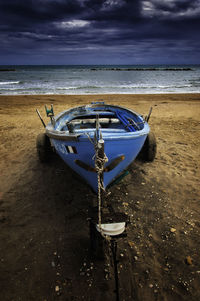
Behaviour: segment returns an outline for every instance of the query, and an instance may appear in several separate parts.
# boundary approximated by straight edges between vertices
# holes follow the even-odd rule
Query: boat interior
[[[95,129],[96,127],[97,122],[99,122],[99,126],[102,130],[105,129],[114,131],[118,130],[119,131],[123,131],[127,132],[130,131],[132,132],[142,130],[144,126],[144,120],[139,116],[135,114],[131,114],[131,116],[126,113],[119,111],[112,112],[110,111],[106,112],[106,111],[98,111],[88,114],[81,114],[74,116],[69,120],[68,119],[62,128],[61,131],[68,131],[72,133],[87,129],[87,130],[91,129]]]

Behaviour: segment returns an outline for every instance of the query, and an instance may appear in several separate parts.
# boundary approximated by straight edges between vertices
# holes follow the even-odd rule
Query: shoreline
[[[23,101],[25,98],[28,102],[30,99],[32,103],[33,100],[39,101],[38,100],[44,101],[43,100],[48,99],[57,101],[64,100],[68,101],[71,99],[72,101],[77,99],[82,100],[99,99],[107,101],[112,101],[121,99],[124,101],[128,101],[132,98],[133,102],[138,101],[161,101],[165,100],[170,101],[200,101],[200,92],[198,93],[173,93],[151,94],[153,93],[145,94],[118,94],[120,93],[112,94],[78,94],[74,95],[60,94],[45,94],[37,95],[33,94],[29,95],[30,94],[24,95],[0,95],[0,105],[4,103],[3,99],[6,100],[12,100],[13,103],[15,99]]]
[[[18,94],[14,95],[4,94],[6,95],[0,94],[0,97],[4,97],[6,96],[13,97],[17,96],[18,97],[22,96],[23,97],[31,96],[35,97],[40,96],[40,97],[51,96],[68,96],[66,97],[73,96],[90,96],[107,95],[107,96],[114,95],[119,95],[126,96],[124,95],[131,96],[140,96],[155,95],[159,96],[180,95],[200,95],[200,92],[182,92],[178,93],[174,92],[169,92],[171,93],[106,93],[88,94]]]
[[[6,96],[13,97],[26,97],[31,96],[35,97],[56,96],[65,96],[69,97],[78,96],[101,96],[105,95],[106,96],[114,95],[131,96],[142,96],[155,95],[159,96],[180,95],[200,95],[200,92],[178,92],[180,93],[174,92],[169,92],[165,93],[162,92],[158,93],[99,93],[93,94],[95,93],[89,94],[52,94],[54,93],[46,94],[0,94],[0,97],[8,97]]]

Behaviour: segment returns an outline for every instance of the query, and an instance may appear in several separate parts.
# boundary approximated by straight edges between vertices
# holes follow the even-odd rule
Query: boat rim
[[[127,111],[140,117],[144,120],[144,128],[140,130],[134,132],[114,133],[113,131],[107,132],[102,129],[102,134],[104,135],[103,139],[106,140],[113,140],[130,139],[139,137],[148,134],[150,130],[148,123],[146,122],[140,114],[130,109],[125,108],[121,106],[113,105],[102,103],[96,103],[94,104],[90,104],[79,106],[74,107],[61,112],[54,117],[56,123],[66,115],[76,110],[80,110],[83,108],[99,108],[97,107],[103,108],[101,107],[113,108]],[[85,133],[94,133],[94,129],[81,132],[77,133],[70,133],[67,131],[62,131],[55,129],[55,128],[50,121],[46,127],[46,135],[50,138],[60,140],[65,140],[78,141],[81,137],[81,140],[88,139],[88,135]],[[93,136],[92,134],[91,139]]]

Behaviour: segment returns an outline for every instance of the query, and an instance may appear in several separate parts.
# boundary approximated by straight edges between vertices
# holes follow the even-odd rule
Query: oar
[[[145,118],[146,121],[148,122],[150,118],[152,112],[152,108],[151,106],[148,114]]]
[[[45,129],[46,127],[45,122],[43,120],[38,109],[36,109],[36,111],[38,115],[38,116],[40,119]]]

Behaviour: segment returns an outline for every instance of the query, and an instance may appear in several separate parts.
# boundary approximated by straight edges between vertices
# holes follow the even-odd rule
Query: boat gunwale
[[[57,123],[61,119],[67,114],[69,114],[76,110],[80,110],[83,108],[93,108],[104,107],[118,109],[123,110],[132,114],[134,114],[144,120],[144,127],[143,129],[135,131],[136,132],[131,131],[122,133],[123,132],[117,132],[113,133],[113,129],[110,129],[110,133],[107,131],[106,133],[103,128],[102,130],[102,134],[104,134],[104,140],[113,140],[130,139],[139,137],[148,134],[150,130],[148,123],[145,121],[141,115],[134,111],[125,108],[120,106],[104,104],[105,103],[100,103],[96,104],[90,104],[71,108],[62,112],[55,116],[55,123]],[[91,132],[94,133],[96,129],[88,129],[81,132],[69,133],[68,131],[64,131],[56,130],[52,124],[53,123],[49,122],[46,127],[46,133],[48,137],[53,139],[60,140],[66,140],[79,141],[79,137],[81,140],[88,139],[87,133]],[[91,138],[93,138],[92,135]]]
[[[58,122],[66,113],[70,113],[75,110],[80,110],[80,109],[85,107],[92,108],[102,107],[103,106],[107,107],[111,107],[119,109],[124,110],[131,113],[136,115],[140,117],[142,116],[138,113],[134,111],[133,111],[130,109],[125,108],[121,106],[105,104],[106,103],[101,103],[103,104],[89,104],[81,106],[77,106],[61,112],[55,116],[55,121]],[[48,123],[47,127],[49,125]]]

